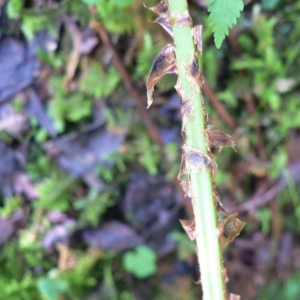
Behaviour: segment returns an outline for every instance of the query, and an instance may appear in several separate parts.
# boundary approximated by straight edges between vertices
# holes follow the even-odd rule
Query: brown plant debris
[[[239,235],[245,224],[245,223],[240,220],[237,218],[238,214],[237,213],[233,213],[218,223],[219,234],[220,242],[222,246],[226,246],[227,245],[235,239],[235,237]]]
[[[169,5],[168,0],[162,0],[159,4],[153,7],[149,7],[149,9],[145,4],[144,6],[158,15],[163,17],[167,17],[170,16]]]
[[[206,138],[207,142],[207,145],[209,150],[212,155],[219,155],[225,145],[232,148],[236,151],[235,147],[235,143],[230,135],[229,135],[225,133],[221,130],[212,125],[207,125],[205,131]]]
[[[195,87],[196,88],[196,92],[201,94],[201,90],[200,89],[204,81],[204,79],[200,71],[198,65],[197,58],[198,57],[194,56],[190,59],[190,62],[185,66],[185,70],[186,76],[191,85],[191,87]]]
[[[187,97],[184,95],[181,83],[179,76],[175,86],[174,87],[176,90],[179,96],[181,104],[182,125],[181,132],[183,133],[185,130],[186,125],[191,117],[192,119],[194,115],[194,107],[192,104],[192,99],[191,97]]]
[[[171,44],[167,44],[169,45],[165,46],[154,61],[148,78],[146,83],[147,89],[147,108],[149,108],[153,102],[153,95],[154,87],[164,75],[169,74],[177,74],[177,69],[174,50],[174,46]]]
[[[171,37],[173,37],[173,28],[171,24],[171,21],[169,8],[168,1],[161,1],[157,6],[148,8],[150,10],[157,14],[159,16],[153,22],[157,23],[162,26]],[[144,5],[146,8],[145,4]]]
[[[192,241],[196,239],[197,235],[195,225],[195,220],[193,219],[189,220],[180,220],[181,223],[183,228],[186,232],[189,237]]]
[[[217,208],[217,211],[222,211],[223,213],[228,214],[228,213],[222,203],[219,195],[217,191],[216,192],[216,187],[214,182],[213,187],[213,197],[215,204]]]
[[[201,25],[197,25],[193,27],[192,32],[194,40],[194,44],[196,45],[199,52],[200,52],[201,56],[203,55],[202,42],[202,34],[203,26]]]
[[[171,37],[173,37],[173,28],[171,22],[170,13],[169,8],[168,1],[161,1],[157,6],[148,8],[150,10],[157,14],[159,16],[153,22],[157,23],[162,26]],[[146,7],[145,3],[144,6]]]
[[[216,162],[210,156],[199,150],[185,144],[182,147],[183,152],[181,166],[180,171],[178,175],[178,179],[181,179],[182,175],[185,174],[189,174],[192,172],[200,173],[203,172],[210,172],[213,176],[213,178],[216,174],[218,168]]]
[[[157,23],[162,26],[169,35],[173,38],[173,28],[171,24],[170,23],[170,17],[163,17],[161,16],[157,18],[152,22]]]
[[[192,27],[193,24],[192,19],[187,11],[183,12],[178,12],[176,15],[175,13],[173,20],[172,18],[172,23],[173,27],[175,25],[179,27],[182,27],[187,26]]]
[[[185,196],[192,198],[193,198],[192,190],[191,185],[191,184],[190,180],[182,180],[180,183],[181,186],[184,192],[184,196],[187,197]]]

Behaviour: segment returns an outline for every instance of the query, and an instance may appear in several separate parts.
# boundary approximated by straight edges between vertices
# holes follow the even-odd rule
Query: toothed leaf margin
[[[214,34],[214,38],[215,44],[218,49],[220,48],[223,41],[231,28],[237,23],[237,19],[240,15],[240,12],[243,10],[244,6],[243,0],[205,0],[209,6],[208,10],[210,13],[209,18],[212,28]]]

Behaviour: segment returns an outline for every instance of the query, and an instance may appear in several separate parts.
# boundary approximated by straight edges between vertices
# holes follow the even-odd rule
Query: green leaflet
[[[220,48],[223,41],[226,35],[228,35],[228,29],[231,29],[236,22],[238,17],[240,16],[240,12],[243,10],[244,6],[243,0],[205,0],[210,5],[208,9],[210,13],[209,17],[214,35],[215,44],[217,48]]]

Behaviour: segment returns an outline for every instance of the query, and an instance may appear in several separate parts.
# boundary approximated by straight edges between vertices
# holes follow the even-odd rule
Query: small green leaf
[[[37,285],[39,291],[44,298],[48,300],[59,300],[61,294],[66,292],[67,290],[67,285],[65,282],[55,281],[50,278],[47,276],[48,277],[43,277],[38,280]]]
[[[148,277],[154,274],[155,274],[157,267],[156,268],[156,263],[157,257],[155,252],[150,248],[144,245],[143,245],[136,247],[135,251],[130,251],[126,252],[123,258],[123,264],[125,269],[129,272],[133,274],[137,277],[141,279]]]
[[[229,31],[237,21],[237,19],[240,15],[240,12],[243,10],[244,6],[243,0],[205,0],[209,6],[208,11],[210,12],[209,19],[211,23],[214,36],[215,44],[217,48],[220,48],[222,43]]]

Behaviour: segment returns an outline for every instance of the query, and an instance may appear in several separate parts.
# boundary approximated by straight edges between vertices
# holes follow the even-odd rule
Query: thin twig
[[[156,125],[152,121],[148,113],[145,108],[144,101],[143,97],[141,97],[135,86],[134,82],[132,81],[130,76],[118,54],[113,45],[107,32],[101,23],[97,21],[92,21],[91,27],[99,33],[100,37],[106,48],[112,55],[112,61],[114,65],[119,72],[129,92],[132,96],[136,103],[136,104],[145,126],[148,131],[151,138],[152,138],[153,142],[161,147],[165,146],[160,136],[159,131]]]
[[[266,156],[265,151],[265,147],[264,145],[262,132],[260,127],[259,124],[255,124],[254,127],[254,128],[257,138],[258,145],[257,146],[258,153],[260,158],[264,160]],[[254,115],[256,111],[255,103],[253,98],[251,94],[250,93],[246,93],[244,96],[245,102],[246,100],[246,105],[248,110],[251,115]]]
[[[135,101],[142,119],[147,130],[154,143],[158,145],[161,149],[164,157],[166,158],[165,148],[164,147],[164,142],[162,141],[158,127],[154,124],[147,111],[144,105],[145,102],[143,97],[140,94],[131,78],[122,61],[119,55],[112,44],[109,36],[105,29],[101,23],[97,21],[93,21],[90,27],[98,32],[103,43],[107,50],[112,53],[112,61],[114,65],[119,72],[128,90],[132,97]],[[182,189],[178,181],[177,176],[171,180],[175,186],[177,191],[183,200],[183,203],[187,214],[191,217],[193,214],[191,203],[189,198],[185,197]],[[167,170],[171,170],[171,166],[165,158],[163,162]]]
[[[204,83],[202,86],[204,92],[206,93],[210,100],[212,104],[218,112],[220,116],[230,128],[230,129],[235,130],[236,128],[236,124],[235,122],[228,113],[226,109],[222,103],[220,101],[214,92],[210,87],[207,82],[204,82]]]
[[[285,189],[288,185],[288,183],[285,177],[281,175],[281,177],[271,188],[260,195],[256,196],[256,195],[249,199],[247,202],[240,205],[239,206],[228,209],[229,213],[235,212],[252,211],[266,204],[274,198],[279,194],[281,190]],[[289,167],[289,170],[291,177],[296,182],[300,181],[300,162],[297,162]]]

